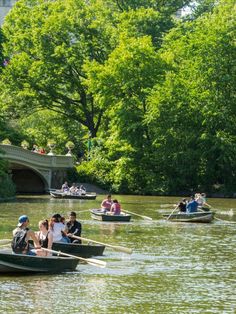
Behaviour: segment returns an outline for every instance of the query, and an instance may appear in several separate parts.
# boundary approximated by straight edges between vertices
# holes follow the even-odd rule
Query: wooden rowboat
[[[104,249],[105,249],[105,245],[94,245],[88,244],[70,243],[54,242],[52,246],[53,251],[54,250],[59,251],[77,256],[85,258],[88,258],[94,256],[99,256],[103,255]]]
[[[97,195],[95,194],[97,193],[91,194],[80,194],[82,195],[76,194],[72,194],[69,192],[52,191],[50,191],[50,195],[54,198],[72,199],[80,199],[91,200],[95,200]]]
[[[122,213],[119,215],[113,215],[107,214],[103,211],[105,210],[97,209],[92,209],[90,210],[91,214],[91,217],[96,220],[110,222],[129,222],[131,218],[131,215],[123,213]]]
[[[22,254],[15,254],[8,250],[2,250],[0,253],[0,273],[58,273],[68,271],[74,271],[78,264],[79,260],[75,258],[68,257],[50,256],[45,257],[33,256]]]
[[[169,221],[178,222],[189,222],[206,223],[210,223],[214,218],[214,213],[210,211],[206,211],[208,212],[204,212],[186,213],[174,213],[170,215],[171,214],[164,214],[163,217],[168,218]]]

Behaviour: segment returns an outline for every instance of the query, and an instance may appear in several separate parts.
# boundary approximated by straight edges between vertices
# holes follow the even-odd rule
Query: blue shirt
[[[187,205],[187,213],[190,213],[197,212],[198,204],[199,203],[195,200],[191,200]]]

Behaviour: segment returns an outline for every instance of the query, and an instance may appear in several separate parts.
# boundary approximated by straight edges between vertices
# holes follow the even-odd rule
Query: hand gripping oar
[[[106,262],[100,260],[89,258],[84,258],[77,256],[69,254],[59,251],[48,249],[42,247],[41,249],[48,252],[57,254],[70,257],[77,259],[78,259],[87,263],[93,266],[95,266],[102,267],[102,268],[106,267]]]
[[[116,246],[100,242],[96,241],[86,238],[76,236],[72,235],[71,237],[75,239],[83,240],[85,241],[92,242],[97,244],[104,245],[108,247],[110,247],[117,251],[119,251],[130,254],[132,253],[132,249],[123,247],[121,246]]]
[[[129,213],[140,217],[147,220],[154,220],[150,217],[146,216],[135,213],[130,211],[124,210],[122,208],[122,212]]]

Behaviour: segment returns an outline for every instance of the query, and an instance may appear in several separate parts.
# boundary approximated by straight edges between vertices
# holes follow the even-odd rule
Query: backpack
[[[26,250],[28,246],[28,242],[26,240],[26,236],[29,229],[27,227],[26,229],[22,229],[16,232],[13,238],[11,245],[12,249],[14,253],[21,253],[25,250]]]

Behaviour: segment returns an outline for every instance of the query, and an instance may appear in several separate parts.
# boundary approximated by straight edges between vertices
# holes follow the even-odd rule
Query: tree
[[[224,1],[211,13],[205,15],[193,22],[182,24],[167,36],[163,50],[163,58],[170,64],[171,69],[166,76],[166,80],[161,86],[157,85],[150,98],[148,120],[156,137],[155,144],[157,151],[156,158],[163,164],[163,175],[169,186],[168,190],[189,188],[198,189],[203,188],[210,191],[219,186],[229,191],[235,189],[235,178],[236,164],[234,160],[236,139],[235,98],[236,75],[235,68],[235,46],[234,42],[235,34],[235,13],[233,0]],[[179,180],[172,180],[173,176]]]
[[[84,1],[59,1],[47,2],[38,0],[30,3],[26,1],[21,1],[14,6],[6,20],[3,29],[8,41],[5,45],[5,52],[11,57],[11,62],[4,72],[3,79],[3,91],[4,103],[8,103],[8,107],[14,116],[26,115],[33,112],[44,109],[49,109],[62,114],[69,118],[82,124],[95,136],[97,132],[105,109],[96,100],[87,90],[83,82],[86,77],[86,73],[83,68],[86,60],[96,60],[100,63],[105,60],[110,50],[110,32],[111,24],[109,8],[102,6],[102,1],[93,1],[90,6]]]

